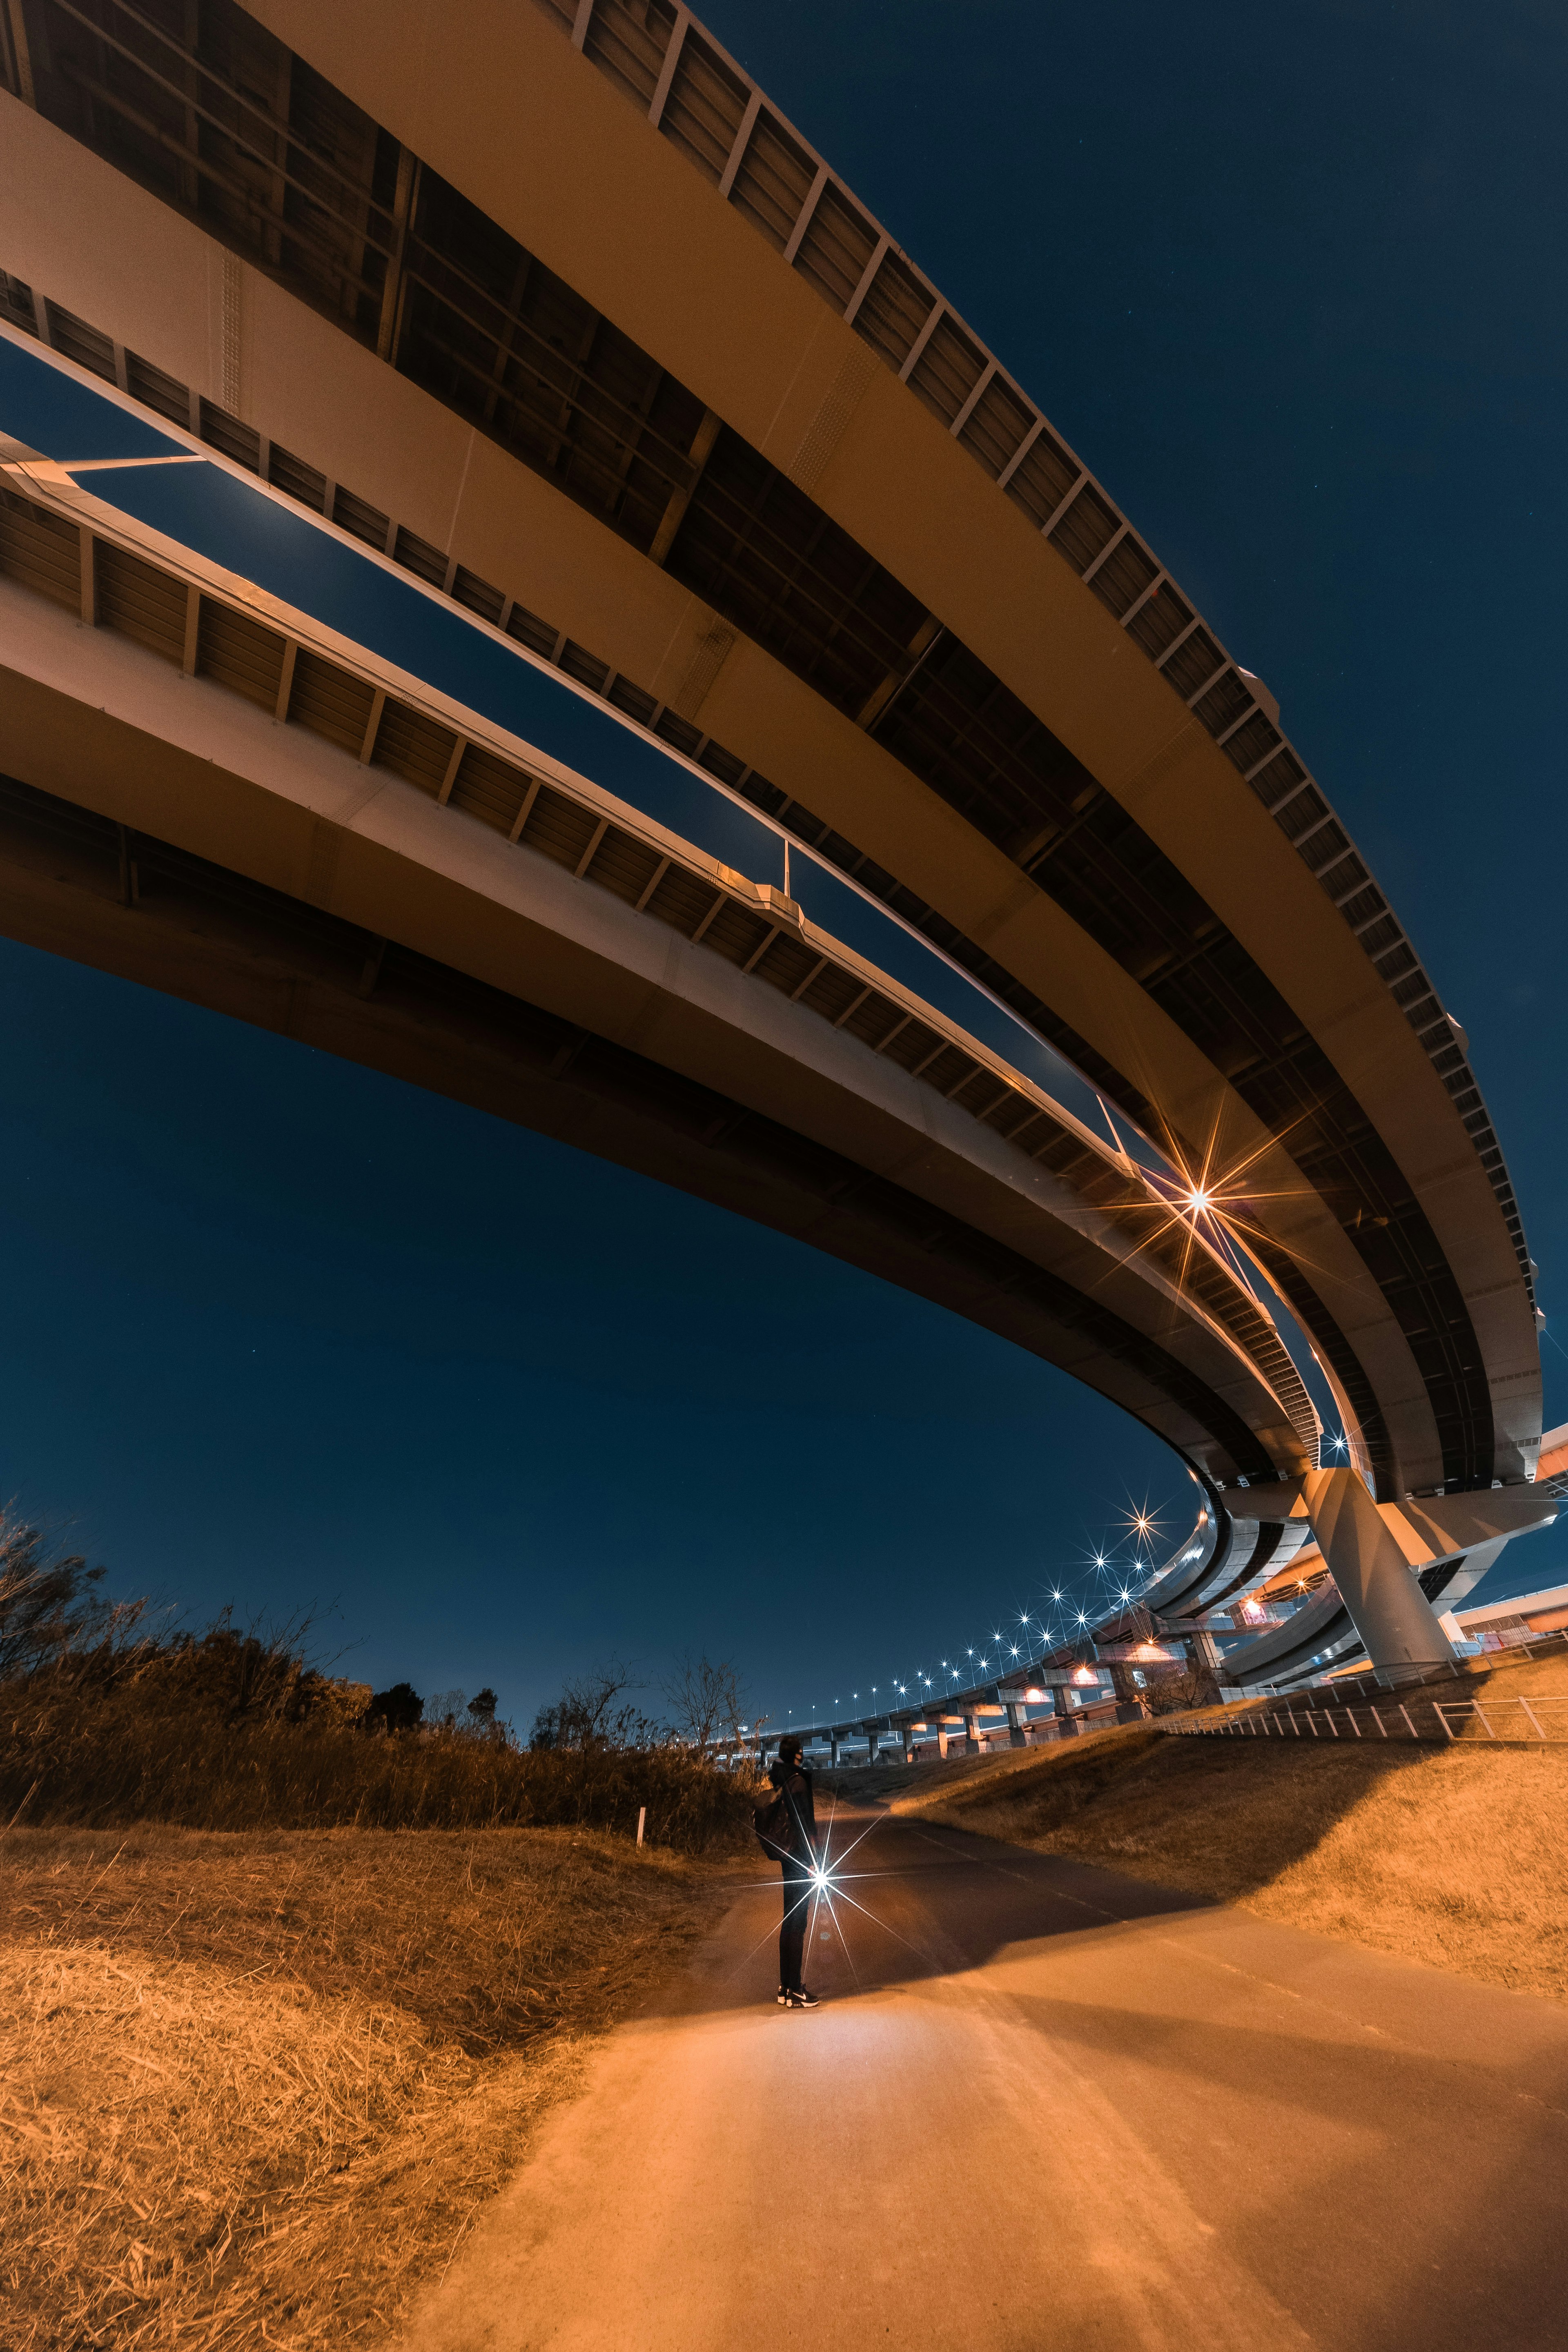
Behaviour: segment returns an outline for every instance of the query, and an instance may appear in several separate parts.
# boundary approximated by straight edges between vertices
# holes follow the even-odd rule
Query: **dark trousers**
[[[784,1914],[779,1942],[780,1985],[785,1991],[801,1990],[803,1954],[810,1906],[811,1871],[808,1863],[792,1858],[782,1862]]]

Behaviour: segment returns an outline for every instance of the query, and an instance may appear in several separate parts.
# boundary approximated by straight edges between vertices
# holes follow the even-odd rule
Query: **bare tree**
[[[655,1736],[655,1727],[626,1694],[638,1686],[632,1667],[614,1660],[602,1668],[567,1682],[558,1701],[538,1710],[530,1739],[531,1748],[594,1751],[647,1746]]]
[[[1149,1675],[1146,1686],[1139,1694],[1155,1717],[1193,1708],[1205,1702],[1199,1676],[1189,1667],[1179,1671]]]
[[[742,1728],[746,1694],[734,1664],[728,1661],[711,1662],[705,1654],[694,1661],[688,1650],[660,1688],[670,1712],[671,1727],[681,1741],[703,1750],[721,1738],[736,1738]]]
[[[104,1641],[125,1637],[141,1616],[142,1604],[111,1603],[98,1591],[106,1571],[89,1568],[84,1556],[50,1555],[40,1530],[24,1526],[10,1507],[0,1507],[0,1679],[27,1674],[70,1651]]]

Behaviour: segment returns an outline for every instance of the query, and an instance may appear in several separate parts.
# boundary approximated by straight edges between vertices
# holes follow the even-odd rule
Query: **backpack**
[[[784,1790],[771,1785],[756,1798],[753,1807],[753,1829],[758,1840],[770,1861],[783,1862],[796,1859],[801,1832],[795,1809]]]

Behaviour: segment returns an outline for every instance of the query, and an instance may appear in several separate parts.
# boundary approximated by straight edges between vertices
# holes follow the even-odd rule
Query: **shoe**
[[[804,1989],[795,1989],[785,1991],[782,1990],[777,1999],[780,2005],[789,2009],[813,2010],[821,2005],[818,1995]]]

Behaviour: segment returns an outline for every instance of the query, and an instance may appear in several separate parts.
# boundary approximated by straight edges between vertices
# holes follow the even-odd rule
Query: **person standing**
[[[768,1771],[784,1817],[770,1840],[783,1870],[783,1916],[779,1943],[780,1980],[777,2004],[789,2009],[813,2009],[819,2005],[818,1996],[802,1985],[803,1957],[817,1853],[812,1777],[802,1762],[802,1741],[793,1734],[781,1740],[778,1756]]]

